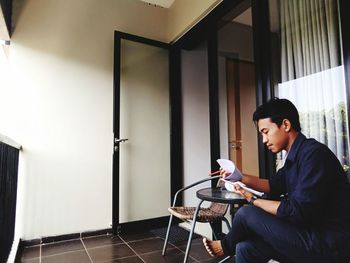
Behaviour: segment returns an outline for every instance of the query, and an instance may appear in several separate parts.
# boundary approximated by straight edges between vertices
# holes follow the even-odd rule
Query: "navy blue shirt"
[[[324,238],[327,243],[331,243],[340,238],[344,240],[350,240],[350,185],[343,169],[336,156],[331,152],[327,146],[313,139],[307,139],[301,132],[294,141],[286,159],[284,166],[269,180],[270,188],[270,193],[274,196],[284,195],[277,212],[278,217],[291,222],[296,225],[317,231]]]

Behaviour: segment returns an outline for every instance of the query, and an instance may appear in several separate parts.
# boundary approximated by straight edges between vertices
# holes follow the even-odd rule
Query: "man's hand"
[[[277,214],[277,210],[280,204],[280,201],[267,200],[259,198],[254,201],[254,206],[258,207],[269,213],[273,215],[275,215]],[[253,197],[253,194],[250,192],[245,190],[239,186],[235,186],[235,188],[249,203]]]
[[[232,173],[230,172],[228,172],[222,168],[220,168],[220,176],[224,179],[230,176],[232,176]],[[230,181],[241,181],[242,179],[242,178],[238,173],[234,173],[232,178],[230,178]]]
[[[250,192],[245,190],[238,185],[236,185],[235,188],[236,191],[242,195],[242,197],[243,197],[249,202],[253,196],[254,195]]]
[[[225,172],[227,171],[222,168],[218,169],[220,170],[220,176],[224,179],[230,175],[232,173],[227,172]]]

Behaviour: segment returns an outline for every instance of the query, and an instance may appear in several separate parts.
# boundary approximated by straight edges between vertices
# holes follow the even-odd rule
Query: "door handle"
[[[233,149],[238,150],[242,149],[242,141],[238,140],[236,141],[231,141],[230,143],[230,147]]]
[[[128,141],[128,139],[126,138],[121,139],[115,138],[114,139],[114,144],[115,142],[114,151],[117,152],[118,152],[119,148],[119,144]]]
[[[121,139],[115,138],[114,141],[116,144],[123,143],[129,140],[126,138]]]

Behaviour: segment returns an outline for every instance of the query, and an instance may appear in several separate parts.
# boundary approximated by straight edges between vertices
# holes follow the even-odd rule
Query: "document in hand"
[[[225,187],[227,183],[228,184],[231,184],[229,185],[237,186],[237,185],[244,189],[245,190],[250,192],[255,195],[260,197],[264,195],[264,193],[253,189],[248,187],[243,183],[239,181],[231,182],[233,181],[227,181],[226,178],[225,179],[221,179],[225,182]]]
[[[242,179],[242,174],[231,160],[223,159],[218,159],[217,161],[221,168],[222,168],[229,174],[230,174],[229,176],[225,178],[225,180],[232,181],[238,181]]]
[[[223,159],[218,159],[217,162],[219,163],[220,167],[224,169],[227,173],[232,173],[227,177],[223,179],[222,179],[225,183],[225,187],[229,190],[233,189],[231,187],[227,187],[227,183],[230,185],[234,186],[238,185],[245,190],[250,192],[254,194],[254,195],[261,196],[265,194],[263,193],[255,190],[246,186],[244,183],[240,182],[242,178],[242,174],[231,160]]]

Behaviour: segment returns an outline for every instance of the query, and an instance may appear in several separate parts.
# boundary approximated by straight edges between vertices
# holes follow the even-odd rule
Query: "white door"
[[[118,218],[118,224],[156,218],[168,215],[167,208],[170,203],[170,121],[169,86],[169,49],[133,40],[120,39],[120,55],[118,63],[120,62],[120,69],[119,89],[114,103],[115,125],[115,140],[122,140],[115,143],[113,178],[119,178],[119,182],[113,182],[113,199],[113,214],[113,219]]]

